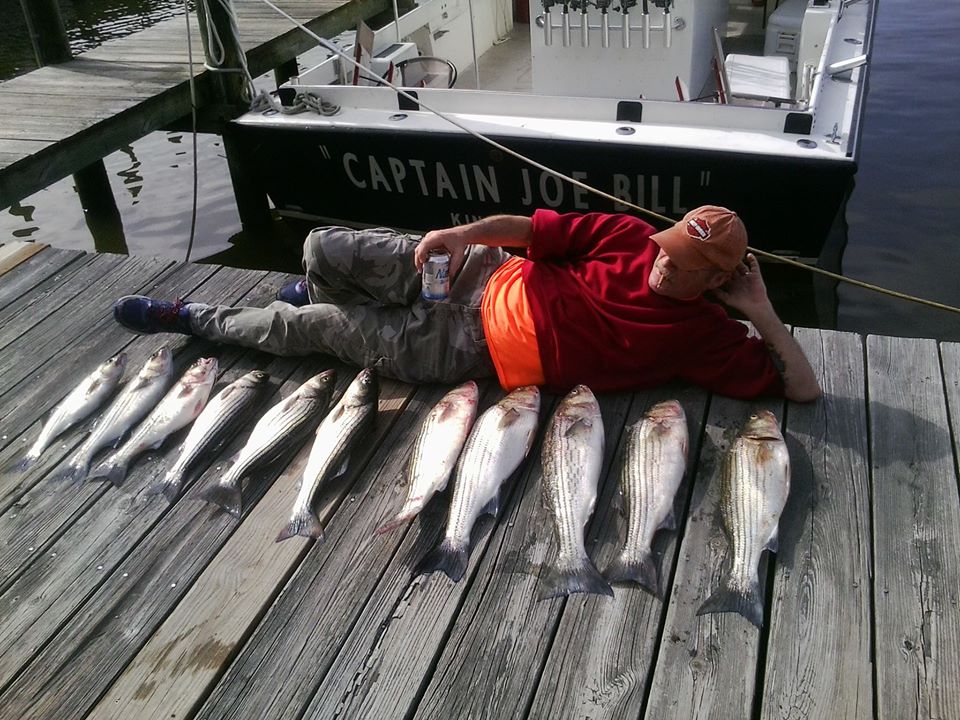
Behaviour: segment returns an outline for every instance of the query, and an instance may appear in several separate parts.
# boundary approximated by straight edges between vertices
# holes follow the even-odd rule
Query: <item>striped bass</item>
[[[451,390],[433,407],[425,419],[413,444],[410,455],[403,471],[403,480],[407,487],[407,496],[403,506],[395,517],[377,530],[377,534],[388,532],[408,522],[423,509],[435,493],[443,491],[446,487],[451,473],[462,450],[475,418],[479,396],[477,384],[471,380]]]
[[[585,549],[585,527],[595,508],[598,481],[602,470],[604,447],[604,427],[599,405],[592,391],[584,385],[578,385],[562,400],[548,423],[542,448],[542,493],[545,507],[551,512],[558,548],[556,567],[547,569],[543,580],[546,586],[540,600],[580,592],[597,593],[612,596],[613,591],[594,566]]]
[[[357,375],[342,397],[318,427],[307,464],[301,479],[300,488],[289,523],[277,536],[276,543],[297,535],[323,540],[323,528],[314,508],[317,492],[323,481],[344,464],[356,446],[372,430],[378,410],[379,386],[377,375],[372,368],[366,368]]]
[[[203,496],[205,500],[218,505],[235,516],[239,516],[242,510],[241,482],[252,472],[277,459],[303,440],[304,435],[327,409],[336,379],[336,371],[329,368],[306,381],[293,393],[267,411],[256,424],[245,443],[218,482],[206,490]]]
[[[629,428],[624,460],[620,476],[620,487],[624,500],[628,526],[626,540],[620,553],[606,569],[605,576],[608,582],[634,582],[658,598],[663,596],[658,571],[653,555],[652,545],[655,534],[659,529],[675,529],[673,509],[674,498],[686,471],[689,440],[687,422],[682,406],[675,399],[656,404],[648,410],[641,421]]]
[[[157,405],[137,427],[125,443],[90,473],[90,478],[105,478],[114,485],[119,487],[125,479],[130,463],[144,451],[159,448],[167,437],[190,424],[201,412],[205,406],[217,377],[218,361],[214,358],[200,358],[191,365]]]
[[[54,409],[44,424],[38,437],[33,445],[14,469],[18,472],[24,471],[36,463],[41,455],[49,446],[55,438],[88,416],[102,404],[118,387],[126,365],[126,355],[122,352],[103,363],[81,381]]]
[[[415,570],[416,575],[441,570],[452,580],[459,581],[465,574],[469,560],[470,536],[475,520],[483,514],[497,515],[501,487],[525,459],[533,443],[539,420],[540,392],[536,386],[524,386],[513,391],[483,413],[474,426],[454,470],[454,489],[445,536],[440,545],[425,556]]]
[[[154,407],[167,390],[172,378],[172,354],[165,345],[153,353],[135,378],[126,384],[93,428],[90,434],[70,459],[61,474],[64,479],[78,481],[85,478],[92,459],[102,449],[110,445],[116,446],[126,433]]]
[[[764,549],[776,553],[779,520],[789,492],[790,475],[788,450],[779,428],[779,422],[773,413],[765,410],[751,416],[727,453],[722,476],[721,511],[726,532],[730,541],[730,570],[721,578],[719,587],[701,606],[696,614],[731,612],[739,613],[759,628],[763,622],[763,597],[758,575],[758,565]]]
[[[253,369],[223,389],[209,401],[203,411],[192,425],[177,459],[165,475],[148,489],[148,494],[163,493],[168,502],[174,502],[179,495],[184,478],[189,470],[202,456],[215,453],[219,447],[232,433],[236,431],[254,408],[256,401],[260,398],[268,384],[269,376],[266,372]]]

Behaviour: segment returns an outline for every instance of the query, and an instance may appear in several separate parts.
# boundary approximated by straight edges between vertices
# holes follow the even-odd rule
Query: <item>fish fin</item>
[[[498,430],[502,430],[507,428],[514,424],[520,417],[519,411],[515,408],[510,407],[506,410],[500,420],[498,426]]]
[[[671,507],[668,513],[658,528],[658,530],[665,530],[672,531],[677,529],[676,517],[673,508]]]
[[[592,420],[585,418],[578,418],[567,427],[564,433],[565,437],[571,437],[591,429],[593,424]]]
[[[469,550],[467,546],[455,547],[450,540],[445,538],[441,544],[426,554],[414,570],[415,575],[426,574],[442,570],[454,583],[460,581],[466,573],[469,561]]]
[[[410,510],[403,508],[400,512],[391,519],[375,530],[375,535],[381,535],[396,529],[409,522],[412,518],[416,516],[419,510],[415,509]]]
[[[87,475],[87,480],[100,479],[106,480],[116,487],[122,486],[126,476],[128,467],[126,463],[112,461],[108,460],[98,466]]]
[[[39,459],[40,455],[30,455],[28,454],[11,468],[11,472],[16,473],[23,473],[31,467],[36,464]]]
[[[302,512],[289,523],[278,535],[275,541],[279,542],[298,535],[305,537],[310,537],[314,538],[319,542],[324,541],[324,528],[316,514],[313,510],[308,508],[306,511]]]
[[[638,558],[634,559],[627,558],[626,553],[621,553],[606,568],[604,576],[608,583],[627,582],[635,583],[655,597],[662,600],[662,592],[658,570],[653,557],[650,553],[645,553]]]
[[[148,495],[152,495],[163,494],[168,503],[173,504],[179,496],[182,485],[183,476],[169,471],[164,477],[150,485],[145,492]]]
[[[770,538],[765,545],[765,549],[773,553],[777,553],[779,549],[779,535],[777,529],[774,530]]]
[[[600,594],[613,597],[613,590],[600,574],[589,558],[584,558],[579,565],[563,569],[547,567],[545,575],[540,577],[544,585],[544,589],[537,599],[542,600],[569,595],[573,593],[589,593]]]
[[[217,505],[235,517],[239,517],[242,510],[242,494],[239,487],[217,483],[206,490],[202,493],[202,497],[205,501]]]
[[[701,606],[697,612],[697,616],[709,613],[720,613],[733,612],[741,615],[758,628],[762,627],[764,614],[763,599],[758,581],[752,581],[749,588],[745,591],[733,586],[731,577],[728,573],[721,579],[720,586]]]
[[[499,509],[500,494],[498,491],[492,499],[481,508],[477,516],[478,518],[486,514],[496,517],[498,515]]]

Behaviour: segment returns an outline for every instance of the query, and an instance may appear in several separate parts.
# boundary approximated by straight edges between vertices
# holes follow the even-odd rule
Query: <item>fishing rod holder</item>
[[[640,13],[641,21],[639,25],[631,25],[629,12],[620,12],[621,18],[620,25],[610,25],[609,14],[604,8],[601,12],[599,24],[589,22],[587,13],[583,4],[579,12],[573,13],[569,12],[569,4],[563,4],[560,16],[560,24],[555,24],[549,7],[535,19],[535,24],[544,30],[544,45],[551,46],[553,42],[553,32],[557,30],[562,32],[562,46],[570,47],[572,31],[579,30],[582,47],[589,47],[589,35],[591,30],[599,30],[601,35],[601,45],[605,48],[609,47],[610,30],[621,32],[623,48],[630,48],[632,34],[639,31],[642,36],[642,48],[650,48],[652,32],[662,32],[664,36],[664,47],[668,48],[672,47],[672,35],[674,31],[682,31],[687,25],[681,17],[674,18],[671,13],[665,11],[663,21],[659,24],[651,24],[649,13]],[[577,21],[571,21],[571,15],[579,16]]]

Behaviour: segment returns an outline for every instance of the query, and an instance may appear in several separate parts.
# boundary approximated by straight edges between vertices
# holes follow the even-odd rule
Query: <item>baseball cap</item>
[[[673,226],[650,237],[658,244],[678,267],[684,270],[715,268],[728,271],[734,270],[742,260],[748,245],[746,228],[735,212],[722,207],[709,205],[699,207],[689,212]]]

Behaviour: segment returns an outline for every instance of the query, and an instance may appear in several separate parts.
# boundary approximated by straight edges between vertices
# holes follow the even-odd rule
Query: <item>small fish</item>
[[[408,489],[404,505],[396,516],[377,530],[377,534],[388,532],[406,523],[421,511],[434,494],[445,489],[452,471],[465,443],[475,418],[479,396],[477,384],[471,380],[451,390],[435,405],[425,419],[415,440],[403,472],[403,476]]]
[[[211,399],[193,424],[183,444],[178,458],[165,475],[148,489],[148,494],[163,493],[168,502],[174,502],[179,495],[184,478],[189,470],[203,455],[214,453],[231,434],[236,431],[253,410],[268,384],[269,376],[266,372],[254,369],[233,382]]]
[[[218,482],[203,493],[205,501],[218,505],[235,516],[239,516],[242,510],[241,482],[252,472],[272,462],[303,441],[304,434],[321,415],[327,410],[336,379],[336,370],[330,369],[322,372],[306,381],[293,393],[267,411],[256,424],[247,440]]]
[[[773,413],[765,410],[751,416],[727,453],[723,469],[721,493],[721,512],[730,544],[730,570],[721,578],[719,587],[701,606],[696,614],[737,612],[760,629],[763,622],[763,600],[758,573],[758,564],[764,550],[777,551],[778,523],[789,493],[790,475],[788,450],[779,428],[779,422]]]
[[[318,427],[289,523],[277,536],[276,543],[297,535],[323,540],[323,527],[314,509],[316,494],[323,481],[335,470],[343,465],[352,451],[373,426],[378,409],[379,385],[376,373],[372,368],[366,368],[359,373],[339,401]]]
[[[190,424],[203,411],[217,377],[218,361],[214,358],[200,358],[191,365],[160,402],[137,427],[125,443],[90,473],[89,478],[105,478],[112,484],[119,487],[125,479],[130,463],[144,451],[159,448],[167,437]]]
[[[95,370],[81,381],[54,409],[45,423],[36,441],[23,458],[15,467],[15,471],[20,472],[24,471],[36,463],[41,455],[49,446],[55,438],[88,416],[95,410],[115,391],[121,380],[126,364],[126,355],[122,352],[103,363]]]
[[[584,385],[578,385],[560,402],[546,429],[542,450],[542,487],[544,506],[551,512],[558,546],[556,568],[549,568],[543,580],[546,586],[540,600],[580,592],[613,595],[612,589],[598,572],[585,549],[585,527],[593,512],[597,496],[597,486],[603,464],[604,442],[604,427],[599,405],[592,391]]]
[[[606,569],[605,576],[608,582],[634,582],[658,598],[662,596],[658,571],[653,557],[652,544],[656,532],[662,528],[674,529],[673,502],[686,470],[689,439],[686,418],[682,407],[677,400],[660,402],[648,410],[642,420],[628,429],[628,438],[620,475],[620,488],[624,499],[627,518],[627,536],[621,551]]]
[[[441,570],[453,581],[458,581],[464,576],[469,562],[470,536],[475,521],[483,514],[497,515],[501,487],[526,458],[534,441],[539,420],[540,392],[536,386],[527,386],[516,389],[482,414],[472,429],[454,472],[454,489],[445,536],[440,545],[425,556],[415,570],[416,575]]]
[[[80,481],[86,477],[92,458],[101,450],[110,445],[116,446],[125,434],[153,408],[164,394],[172,379],[172,354],[165,345],[153,353],[135,378],[125,385],[60,473],[61,477],[70,481]]]

